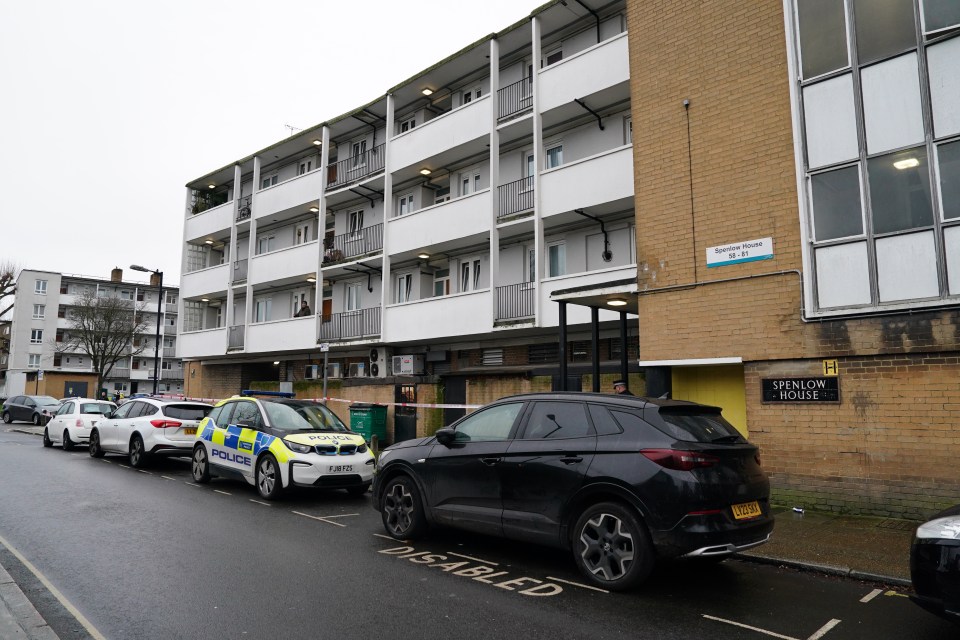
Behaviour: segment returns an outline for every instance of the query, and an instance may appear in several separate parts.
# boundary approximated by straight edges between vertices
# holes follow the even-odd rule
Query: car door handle
[[[488,466],[494,466],[502,459],[498,457],[493,458],[481,458],[480,461],[484,464]]]
[[[566,456],[559,459],[565,464],[573,464],[578,463],[583,461],[583,458],[580,456]]]

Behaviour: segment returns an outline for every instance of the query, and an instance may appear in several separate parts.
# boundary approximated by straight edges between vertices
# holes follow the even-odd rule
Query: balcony
[[[180,296],[191,298],[226,290],[230,266],[224,264],[181,275]]]
[[[497,322],[514,322],[533,319],[535,314],[535,285],[531,282],[526,282],[515,284],[496,287],[495,292],[496,297],[495,318]]]
[[[223,204],[193,215],[189,215],[185,221],[185,238],[187,242],[200,240],[217,235],[231,227],[234,201],[228,201]]]
[[[264,217],[318,200],[321,192],[323,172],[317,169],[261,190],[256,193],[254,209],[255,218],[260,219]]]
[[[467,244],[481,240],[489,234],[491,223],[491,191],[487,189],[476,193],[420,210],[390,220],[390,254],[420,251],[428,247],[435,251],[441,249],[445,243]]]
[[[385,145],[381,144],[371,150],[329,164],[327,168],[327,191],[334,190],[359,182],[384,170],[385,162]]]
[[[227,328],[222,328],[209,329],[179,333],[177,347],[181,358],[198,358],[225,354]]]
[[[245,325],[235,325],[229,327],[228,338],[228,349],[240,350],[244,349],[244,343]]]
[[[502,120],[508,117],[524,112],[532,107],[532,78],[528,77],[498,90],[498,119]]]
[[[534,179],[531,175],[519,180],[502,185],[498,189],[499,208],[498,215],[498,221],[507,217],[532,212],[534,208]]]
[[[319,244],[316,240],[302,244],[259,255],[252,259],[251,273],[249,277],[252,284],[259,284],[283,279],[299,275],[313,273],[317,270]]]
[[[381,332],[381,311],[380,306],[366,309],[354,310],[329,315],[322,318],[319,334],[319,341],[336,341],[365,339],[379,336]]]
[[[301,349],[316,348],[316,338],[315,334],[316,316],[301,318],[294,318],[253,324],[248,327],[245,352],[277,352]]]
[[[540,74],[539,87],[539,110],[544,113],[559,107],[568,107],[572,112],[583,111],[574,103],[574,99],[587,99],[619,85],[623,88],[617,92],[617,97],[628,97],[629,65],[629,54],[627,44],[627,35],[625,32],[573,55],[542,70]],[[604,95],[602,102],[609,103],[614,96]]]
[[[480,151],[484,149],[492,128],[492,108],[493,100],[487,95],[446,113],[394,138],[391,143],[390,171],[395,171],[456,148],[463,154]],[[481,140],[472,147],[460,148],[474,140]]]
[[[367,255],[381,252],[383,247],[383,224],[378,224],[373,226],[333,237],[324,241],[324,247],[323,267],[352,260]]]
[[[231,274],[231,284],[237,284],[245,282],[247,279],[248,263],[248,259],[243,259],[233,262],[233,270]]]
[[[129,379],[130,377],[131,369],[128,367],[124,367],[114,366],[106,377],[109,379],[114,379],[118,378],[123,379]]]
[[[493,327],[492,316],[492,294],[490,290],[478,291],[424,299],[387,307],[382,340],[386,342],[397,342],[423,340],[432,340],[437,338],[464,337],[489,333]]]
[[[241,222],[250,218],[252,211],[252,195],[248,195],[239,199],[238,204],[236,219],[237,222]]]
[[[541,217],[546,217],[582,208],[594,207],[601,204],[623,201],[624,207],[633,207],[634,182],[632,158],[632,145],[626,145],[566,164],[542,174],[540,183],[542,188],[541,205]]]

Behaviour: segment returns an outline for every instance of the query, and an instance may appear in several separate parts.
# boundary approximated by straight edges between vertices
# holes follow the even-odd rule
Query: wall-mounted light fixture
[[[320,146],[322,143],[323,142],[319,139],[314,139],[312,142],[313,145]]]
[[[213,189],[217,186],[213,183],[209,183],[211,184],[208,184],[208,188],[211,189]]]
[[[313,206],[309,208],[309,211],[312,213],[317,213],[319,212],[319,208],[317,206]]]
[[[306,278],[306,281],[310,283],[315,283],[316,281],[316,277],[311,276]]]
[[[427,252],[422,252],[416,255],[420,259],[426,260],[430,258],[430,254],[426,253]]]
[[[208,298],[201,298],[201,302],[209,302],[210,299]]]
[[[428,168],[424,167],[419,172],[422,176],[427,176],[431,175],[432,171]]]
[[[432,89],[428,88],[423,88],[421,91],[422,95],[427,96],[431,96],[434,92]]]
[[[207,245],[213,245],[214,243],[215,242],[211,239],[208,239],[203,242]]]
[[[607,305],[616,307],[627,306],[627,301],[621,298],[613,298],[607,301]]]
[[[894,167],[899,170],[903,170],[916,167],[919,165],[919,160],[915,158],[908,158],[893,162]]]

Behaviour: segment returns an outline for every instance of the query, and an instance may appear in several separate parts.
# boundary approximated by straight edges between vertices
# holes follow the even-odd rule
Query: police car
[[[192,456],[192,475],[196,483],[207,483],[211,477],[240,478],[255,486],[263,499],[274,500],[287,488],[293,486],[345,489],[352,495],[362,495],[369,489],[373,476],[375,458],[361,435],[351,432],[332,411],[320,403],[277,396],[290,395],[277,393],[272,397],[237,396],[219,402],[199,426]]]

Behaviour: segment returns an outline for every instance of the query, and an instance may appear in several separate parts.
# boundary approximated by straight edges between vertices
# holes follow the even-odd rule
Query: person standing
[[[623,379],[617,379],[613,384],[615,394],[622,395],[627,395],[631,396],[635,395],[628,390],[627,385],[627,381]]]
[[[301,306],[295,315],[295,317],[309,317],[312,313],[311,309],[308,304],[306,300],[301,302]]]

